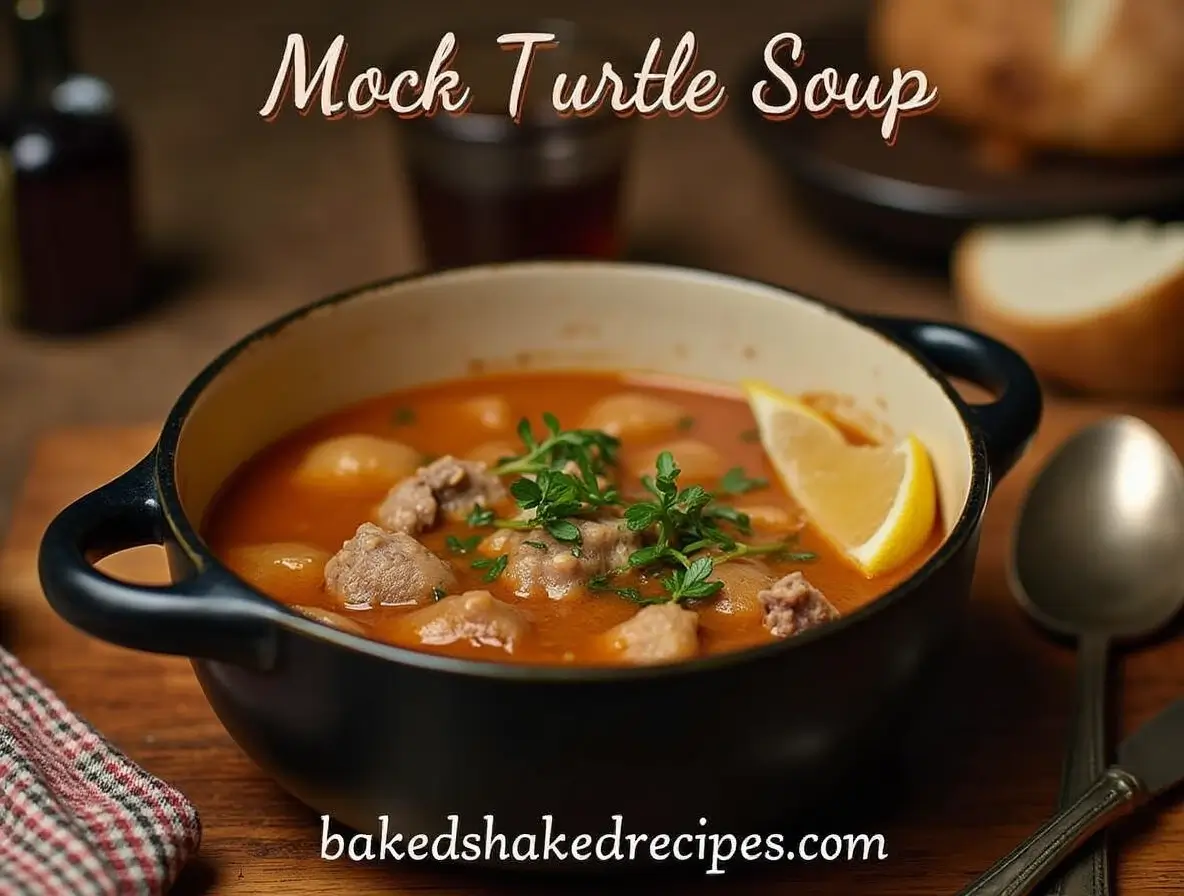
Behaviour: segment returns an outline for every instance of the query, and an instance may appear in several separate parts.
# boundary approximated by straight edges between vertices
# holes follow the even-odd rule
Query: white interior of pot
[[[275,334],[252,343],[210,382],[187,418],[178,447],[176,475],[181,499],[189,518],[198,523],[223,482],[250,456],[291,430],[354,402],[412,385],[468,375],[476,369],[621,369],[659,372],[732,383],[757,377],[792,393],[821,392],[842,395],[897,433],[913,432],[929,447],[938,480],[943,520],[947,530],[956,522],[968,495],[971,472],[969,436],[958,413],[926,371],[891,342],[819,306],[778,290],[717,275],[641,266],[558,262],[542,262],[462,270],[402,281],[308,313]]]

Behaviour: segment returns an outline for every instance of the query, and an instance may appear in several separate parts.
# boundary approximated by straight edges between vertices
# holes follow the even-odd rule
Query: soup
[[[541,664],[636,665],[672,662],[772,643],[850,613],[911,575],[936,547],[942,534],[939,519],[924,549],[890,574],[868,579],[820,536],[779,482],[761,445],[748,404],[738,389],[688,380],[596,372],[493,374],[424,386],[360,403],[291,433],[247,462],[232,476],[208,512],[203,533],[217,557],[258,590],[326,624],[398,646],[472,659]],[[852,441],[868,441],[858,432],[843,430]]]

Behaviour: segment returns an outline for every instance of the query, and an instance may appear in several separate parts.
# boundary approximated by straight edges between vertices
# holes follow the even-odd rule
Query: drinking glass
[[[594,86],[606,61],[631,84],[634,69],[624,52],[568,22],[546,22],[457,30],[457,50],[450,64],[471,92],[472,102],[462,114],[438,113],[398,122],[406,168],[428,264],[437,268],[529,258],[566,257],[614,258],[622,251],[621,210],[632,131],[631,122],[615,114],[607,102],[590,115],[562,115],[553,108],[552,87],[557,73],[568,73],[569,83],[583,73]],[[535,50],[518,123],[508,114],[511,88],[521,48],[505,49],[495,41],[500,33],[534,31],[556,34],[558,46]],[[434,42],[402,56],[422,74],[436,46]]]

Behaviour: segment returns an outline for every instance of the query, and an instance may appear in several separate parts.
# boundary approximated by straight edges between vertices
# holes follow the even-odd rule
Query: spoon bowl
[[[1061,808],[1071,805],[1106,766],[1106,686],[1110,645],[1146,638],[1168,625],[1184,605],[1184,469],[1174,451],[1151,426],[1133,417],[1114,417],[1081,431],[1056,451],[1033,483],[1020,509],[1009,565],[1012,589],[1022,607],[1039,623],[1055,633],[1075,639],[1079,654],[1075,706],[1060,796]],[[1108,896],[1110,889],[1108,846],[1104,840],[1057,883],[1053,896]]]
[[[1098,635],[1123,642],[1150,636],[1170,622],[1184,605],[1184,467],[1172,449],[1152,427],[1134,417],[1114,417],[1086,429],[1064,444],[1052,457],[1031,488],[1019,512],[1009,571],[1016,598],[1040,624],[1061,635],[1072,637]]]

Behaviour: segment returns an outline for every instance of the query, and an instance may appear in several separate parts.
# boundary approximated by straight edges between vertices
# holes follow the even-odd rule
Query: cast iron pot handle
[[[38,565],[42,587],[52,608],[68,622],[91,635],[122,647],[156,653],[187,656],[259,667],[268,665],[274,655],[279,611],[266,602],[238,590],[228,575],[214,568],[203,569],[186,581],[162,587],[124,583],[101,572],[93,565],[106,556],[133,547],[164,544],[167,529],[154,484],[155,451],[128,472],[65,508],[50,524],[41,543]]]
[[[890,317],[868,316],[864,319],[873,327],[896,339],[948,375],[966,380],[994,392],[998,397],[992,402],[967,406],[973,423],[981,432],[985,440],[993,485],[997,484],[1025,451],[1039,425],[1042,412],[1042,395],[1036,375],[1019,354],[1002,343],[967,328],[949,324]]]

